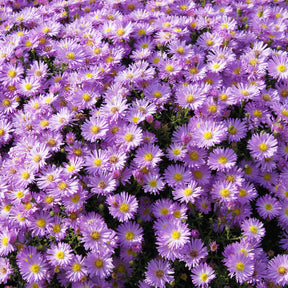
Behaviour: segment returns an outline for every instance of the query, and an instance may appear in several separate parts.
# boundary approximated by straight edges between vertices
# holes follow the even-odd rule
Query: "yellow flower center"
[[[42,158],[40,155],[35,155],[33,158],[33,160],[37,163],[39,163]]]
[[[119,36],[123,36],[125,34],[125,30],[123,28],[119,28],[116,32],[117,35]]]
[[[45,201],[47,204],[51,204],[53,202],[54,198],[51,196],[47,196],[45,200]]]
[[[273,207],[272,206],[270,203],[268,203],[264,205],[264,208],[269,211],[272,210]]]
[[[94,264],[97,269],[101,269],[103,266],[103,260],[99,259],[97,259],[94,263]]]
[[[219,95],[220,100],[225,101],[228,99],[228,95],[224,93]]]
[[[65,255],[63,251],[58,251],[55,256],[56,256],[56,258],[60,259],[64,259]]]
[[[282,73],[283,73],[287,70],[285,65],[281,64],[277,66],[277,70]]]
[[[190,153],[189,154],[190,161],[191,160],[193,161],[198,160],[199,156],[199,155],[196,151],[194,151]]]
[[[164,208],[166,207],[162,208],[161,207],[160,214],[163,215],[167,215],[169,212],[168,208]]]
[[[271,179],[271,174],[267,173],[265,175],[264,173],[263,179],[267,181],[270,181]]]
[[[81,271],[81,265],[77,263],[74,263],[72,266],[72,270],[75,272],[77,272]]]
[[[15,70],[8,70],[10,71],[6,74],[11,78],[14,78],[17,74]]]
[[[206,273],[202,273],[200,276],[200,280],[204,282],[208,279],[208,275]]]
[[[52,229],[54,233],[59,233],[61,230],[61,226],[59,224],[55,224]]]
[[[77,194],[75,194],[75,195],[70,197],[71,202],[76,203],[78,203],[80,198],[81,197]]]
[[[192,195],[193,191],[191,188],[185,188],[183,192],[183,193],[185,196],[189,196]]]
[[[130,231],[129,231],[125,233],[125,236],[126,240],[130,241],[134,239],[134,233]]]
[[[158,99],[162,97],[162,93],[160,91],[156,91],[153,93],[153,97]]]
[[[129,205],[127,203],[123,203],[119,206],[119,210],[123,213],[127,213],[129,210]]]
[[[66,182],[62,181],[58,183],[58,187],[60,191],[61,190],[64,191],[68,186]]]
[[[126,133],[124,137],[124,138],[126,142],[130,142],[134,139],[134,135],[130,133]]]
[[[95,159],[94,161],[94,165],[98,167],[101,166],[102,160],[98,158],[99,159]]]
[[[153,154],[149,153],[146,153],[144,156],[144,160],[147,161],[152,161],[153,157]]]
[[[236,262],[235,268],[239,271],[243,271],[245,268],[245,266],[243,262],[238,262],[237,264]]]
[[[4,246],[8,246],[9,242],[9,238],[8,237],[4,237],[2,240],[2,245]]]
[[[225,197],[229,197],[230,195],[230,191],[227,189],[222,189],[220,192],[221,196]]]
[[[239,196],[241,197],[245,197],[247,195],[247,191],[244,189],[240,189],[239,192]]]
[[[285,267],[281,266],[282,267],[279,267],[277,271],[279,275],[283,276],[284,275],[287,273],[287,269]]]
[[[24,180],[25,180],[29,179],[30,175],[27,171],[26,171],[22,173],[21,176]]]
[[[71,52],[67,52],[66,54],[66,58],[70,60],[74,60],[75,58],[75,53]]]
[[[46,223],[45,219],[41,218],[36,221],[36,225],[40,228],[41,228],[45,227]]]
[[[40,270],[40,266],[37,264],[33,264],[32,266],[31,264],[30,271],[34,273],[38,273]]]
[[[101,235],[98,231],[94,231],[90,233],[90,237],[94,240],[99,240]]]
[[[218,158],[218,162],[221,164],[226,164],[228,160],[228,158],[224,156],[219,156]]]
[[[284,117],[288,117],[288,110],[287,109],[283,109],[282,112],[282,114]]]
[[[27,90],[31,90],[33,86],[32,85],[31,83],[26,83],[24,86],[25,89]]]
[[[214,43],[215,42],[211,39],[208,39],[206,42],[206,43],[208,46],[212,46]]]
[[[203,135],[203,137],[205,140],[209,140],[212,139],[213,135],[209,130],[207,133],[206,131]]]
[[[251,233],[256,234],[258,231],[257,227],[253,225],[251,225],[249,229]]]
[[[195,170],[193,174],[196,179],[200,179],[204,176],[203,175],[202,171],[198,170],[196,170],[196,172]]]
[[[171,235],[172,239],[176,239],[176,240],[180,239],[181,235],[181,233],[179,231],[175,230],[171,233]]]
[[[166,71],[171,72],[175,69],[174,68],[172,65],[166,65],[166,68],[165,66]]]
[[[268,145],[264,143],[262,143],[258,145],[259,150],[263,152],[267,151],[268,147]]]
[[[150,180],[149,185],[153,188],[157,186],[157,181],[153,179],[154,180]]]
[[[173,150],[173,154],[176,156],[177,156],[181,153],[180,149],[177,148]]]
[[[18,191],[16,194],[16,196],[18,199],[23,197],[24,195],[25,194],[21,191]]]
[[[175,173],[173,176],[174,180],[179,181],[180,181],[184,178],[183,177],[181,173]]]
[[[189,95],[186,96],[185,99],[187,103],[192,103],[196,100],[195,99],[194,95],[189,94]]]
[[[99,133],[100,129],[101,128],[95,125],[93,125],[92,127],[91,125],[90,131],[94,134],[95,134]]]

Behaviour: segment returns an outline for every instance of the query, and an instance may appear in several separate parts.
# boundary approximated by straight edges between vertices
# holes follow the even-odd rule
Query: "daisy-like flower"
[[[265,158],[269,158],[273,156],[277,151],[278,146],[277,145],[277,141],[271,134],[265,133],[261,133],[263,134],[253,134],[251,138],[248,142],[247,148],[251,151],[251,156],[258,160],[264,160]]]
[[[101,119],[100,117],[91,117],[89,120],[85,121],[81,127],[82,131],[82,133],[81,133],[85,139],[91,142],[94,142],[99,139],[103,139],[108,131],[109,130],[107,122],[105,119]]]
[[[133,221],[129,221],[127,222],[119,225],[118,228],[118,235],[120,243],[120,246],[128,248],[132,247],[132,246],[137,244],[141,244],[141,243],[143,239],[143,230],[138,223],[132,222]]]
[[[66,267],[70,262],[72,258],[72,250],[69,244],[62,242],[61,242],[57,244],[52,244],[50,248],[46,251],[47,255],[47,260],[55,267]]]
[[[251,240],[254,241],[259,242],[261,239],[265,234],[265,229],[263,223],[258,220],[259,219],[253,218],[248,218],[242,222],[241,226],[240,226],[243,232],[243,236],[246,236],[249,242]]]
[[[268,278],[275,282],[275,283],[280,285],[283,287],[288,284],[288,255],[278,255],[268,262],[267,273]]]
[[[112,216],[117,218],[120,222],[125,222],[130,219],[133,218],[138,208],[138,202],[135,196],[134,195],[130,195],[125,192],[121,192],[123,193],[113,195],[109,195],[106,200],[106,201],[109,206],[109,211]]]
[[[287,53],[283,54],[281,53],[280,55],[276,55],[272,57],[272,58],[268,63],[268,72],[272,77],[277,78],[281,80],[285,80],[288,79],[288,58]]]
[[[6,283],[10,275],[11,274],[13,273],[13,269],[12,269],[8,259],[0,257],[0,283]]]
[[[192,238],[190,242],[186,244],[185,245],[182,250],[183,252],[182,257],[181,255],[181,260],[185,262],[185,266],[191,269],[197,265],[199,265],[200,261],[203,259],[205,259],[208,254],[208,251],[201,239],[196,239]]]
[[[67,279],[72,282],[75,282],[84,280],[88,274],[87,271],[86,265],[84,264],[84,260],[86,260],[79,255],[73,255],[69,265],[65,268],[66,272]]]
[[[93,193],[101,195],[107,195],[111,193],[116,187],[116,181],[111,173],[107,174],[108,173],[99,173],[89,178],[90,182],[89,180],[88,186],[92,188],[91,191]]]
[[[13,130],[11,122],[2,114],[0,114],[0,145],[6,144],[11,138],[12,137],[10,133],[14,131]]]
[[[186,152],[187,152],[185,148],[183,148],[183,145],[179,143],[172,143],[168,149],[167,147],[167,157],[171,160],[178,161],[176,160],[182,161],[184,157]]]
[[[168,102],[171,94],[171,90],[169,86],[167,84],[158,82],[159,81],[154,81],[146,88],[145,88],[143,92],[146,98],[153,103],[154,103],[157,105],[162,105]]]
[[[276,198],[269,196],[271,195],[266,195],[257,199],[256,205],[257,207],[257,211],[262,218],[265,218],[272,219],[278,216],[280,212],[281,208],[281,206],[279,202]]]
[[[24,280],[25,280],[29,282],[35,281],[36,282],[46,279],[45,280],[49,279],[48,266],[42,255],[38,252],[37,253],[36,247],[29,246],[21,250],[17,255],[17,263],[20,269],[20,272]]]
[[[195,128],[195,141],[198,142],[200,147],[203,147],[208,148],[216,144],[218,144],[226,138],[227,133],[224,125],[221,124],[214,121],[208,121],[210,120],[203,122],[197,126]]]
[[[52,221],[52,219],[49,213],[47,215],[47,212],[42,211],[40,212],[35,214],[33,218],[31,219],[31,223],[32,235],[40,236],[41,237],[45,236],[47,232],[47,228]]]
[[[168,283],[174,280],[173,276],[174,272],[170,265],[168,261],[160,259],[152,259],[148,264],[147,270],[145,273],[145,277],[146,277],[144,281],[151,286],[153,286],[161,288],[165,288],[166,283]]]
[[[174,165],[172,165],[168,166],[165,172],[164,177],[165,182],[172,187],[176,187],[186,183],[188,183],[190,175],[191,175],[190,171],[187,170],[182,166],[178,164]]]
[[[95,276],[100,278],[103,279],[107,277],[112,273],[112,269],[114,268],[113,261],[110,255],[105,253],[102,249],[101,253],[99,250],[97,253],[93,252],[88,253],[87,257],[85,260],[85,264],[87,268],[87,272],[92,276]]]
[[[188,204],[189,202],[194,203],[195,203],[195,200],[200,196],[203,191],[203,189],[197,185],[196,181],[192,180],[190,182],[184,185],[182,185],[178,187],[174,190],[172,192],[173,195],[173,199],[178,200],[182,203],[184,203],[183,202]]]
[[[197,286],[195,287],[204,288],[209,287],[209,283],[216,277],[214,270],[206,263],[200,263],[200,264],[194,267],[191,271],[191,276],[193,284]]]
[[[21,82],[19,82],[18,87],[20,93],[26,96],[29,96],[37,94],[38,93],[41,87],[41,85],[39,81],[40,80],[35,77],[26,77],[26,78],[21,80]]]
[[[153,170],[146,175],[144,175],[144,182],[143,186],[144,192],[154,194],[159,194],[159,192],[163,189],[165,184],[161,177],[160,177],[159,173],[153,172]]]
[[[208,85],[202,86],[195,84],[190,84],[186,86],[180,86],[180,87],[176,92],[177,102],[181,107],[188,108],[195,110],[199,108],[204,102],[206,98],[206,94],[208,90]]]
[[[245,123],[239,119],[234,119],[230,118],[225,121],[226,127],[228,127],[228,139],[230,143],[233,142],[237,142],[246,136],[247,132],[247,128]]]
[[[241,253],[236,253],[229,255],[229,259],[225,263],[229,271],[229,276],[231,277],[235,276],[236,280],[241,284],[242,284],[246,281],[248,281],[249,277],[253,275],[254,270],[254,266],[253,261],[250,257],[248,257],[243,253],[239,252]]]
[[[162,161],[160,157],[163,156],[163,153],[161,149],[157,146],[150,144],[144,144],[144,146],[143,146],[137,150],[136,155],[137,156],[133,159],[136,164],[140,169],[144,167],[153,167],[157,166],[158,162]]]
[[[209,155],[208,162],[208,166],[212,169],[220,171],[226,170],[231,168],[236,165],[237,156],[233,150],[229,148],[217,148],[213,150],[213,152]]]
[[[0,255],[2,256],[6,256],[11,252],[15,250],[15,248],[14,243],[17,237],[17,233],[16,230],[11,230],[13,229],[4,228],[0,233]]]
[[[124,129],[115,136],[117,137],[116,141],[118,145],[123,147],[123,149],[127,149],[127,151],[131,151],[130,150],[137,147],[141,143],[143,139],[142,130],[138,127],[135,125],[130,125],[122,128]]]
[[[216,181],[218,182],[214,183],[211,193],[214,200],[218,201],[223,204],[227,204],[232,202],[233,201],[237,198],[236,195],[237,191],[235,185],[232,183],[228,181]]]
[[[161,246],[164,245],[168,246],[171,249],[176,249],[183,248],[183,247],[189,240],[190,235],[191,237],[191,232],[188,227],[187,224],[183,223],[177,219],[173,218],[170,216],[166,226],[165,227],[158,230],[157,237],[158,243],[161,243]]]

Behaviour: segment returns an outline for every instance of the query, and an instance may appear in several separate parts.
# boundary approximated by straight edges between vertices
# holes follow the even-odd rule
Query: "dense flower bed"
[[[1,154],[0,185],[0,283],[14,287],[103,287],[277,287],[288,285],[288,80],[288,3],[282,0],[210,1],[172,0],[146,1],[124,0],[34,0],[1,0],[0,86],[0,150]]]

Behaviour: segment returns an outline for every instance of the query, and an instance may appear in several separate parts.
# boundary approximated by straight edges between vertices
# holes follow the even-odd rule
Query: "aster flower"
[[[47,254],[47,259],[53,266],[58,267],[65,267],[70,263],[72,256],[72,251],[70,245],[66,243],[60,242],[60,243],[52,245],[46,252]]]
[[[249,241],[251,240],[252,241],[254,240],[258,242],[260,241],[263,236],[264,238],[265,232],[265,228],[263,227],[263,223],[258,220],[255,218],[248,218],[242,222],[241,226],[240,226],[243,231],[243,235],[246,236]]]
[[[183,184],[188,183],[190,172],[187,170],[182,166],[178,164],[174,165],[172,165],[168,166],[165,172],[164,177],[166,183],[172,187],[175,187]]]
[[[191,233],[187,225],[187,224],[181,222],[181,221],[174,219],[170,216],[169,219],[171,221],[167,221],[167,225],[165,225],[165,228],[159,229],[157,232],[157,243],[162,243],[159,245],[163,246],[163,245],[167,246],[171,249],[176,249],[183,248],[184,245],[189,241],[189,237]]]
[[[283,80],[288,79],[288,58],[287,53],[284,54],[276,55],[272,57],[272,58],[268,63],[268,72],[271,76],[275,78],[280,78],[278,79]]]
[[[88,253],[87,257],[85,260],[85,264],[87,268],[87,272],[92,276],[96,276],[102,279],[106,278],[107,277],[112,273],[112,269],[114,268],[113,262],[111,256],[103,251],[99,252]]]
[[[129,193],[121,192],[123,193],[108,196],[106,201],[109,206],[109,211],[112,216],[117,218],[120,222],[125,222],[130,219],[134,217],[134,215],[137,211],[138,207],[138,203],[135,196],[131,195],[127,194]]]
[[[254,271],[254,266],[253,262],[251,258],[246,256],[244,253],[237,253],[230,255],[228,260],[225,263],[230,273],[228,275],[232,277],[235,276],[236,280],[241,284],[248,280],[252,275]]]
[[[163,153],[161,149],[157,146],[149,144],[145,144],[140,148],[138,149],[136,153],[136,158],[135,156],[134,161],[138,167],[142,168],[145,167],[153,167],[157,166],[158,162],[162,161],[160,157],[163,156]]]
[[[233,150],[228,148],[215,148],[211,154],[209,155],[207,164],[208,164],[211,169],[223,171],[231,168],[236,165],[237,156]]]
[[[251,152],[251,156],[258,160],[264,160],[264,158],[268,158],[273,156],[277,151],[277,140],[271,135],[267,133],[262,133],[264,134],[253,134],[251,139],[248,141],[248,145],[247,147]]]
[[[161,259],[157,260],[156,259],[152,259],[148,264],[147,270],[145,273],[145,277],[146,277],[144,281],[151,286],[153,286],[161,288],[165,288],[166,283],[168,283],[174,280],[173,276],[174,272],[167,261]]]
[[[228,126],[228,138],[230,143],[235,141],[236,142],[240,141],[240,140],[246,136],[247,132],[247,128],[245,123],[239,119],[234,119],[230,118],[232,119],[227,119],[225,122],[227,128]]]
[[[192,238],[190,242],[186,244],[185,245],[182,250],[183,251],[182,253],[181,260],[185,262],[185,266],[191,269],[199,264],[202,259],[205,259],[208,254],[208,251],[201,239],[194,239]]]
[[[144,180],[143,186],[144,192],[154,194],[159,194],[159,192],[163,189],[165,184],[162,178],[162,177],[159,176],[159,173],[155,172],[153,170],[146,175],[145,175],[143,180]]]
[[[141,244],[143,237],[143,229],[137,223],[130,221],[127,222],[122,224],[121,223],[118,227],[118,235],[120,243],[120,246],[127,247],[127,248],[131,247],[136,244]]]
[[[0,257],[0,283],[6,283],[6,282],[11,274],[12,274],[13,270],[11,267],[8,259]]]
[[[288,284],[288,259],[287,255],[278,255],[271,260],[269,261],[267,269],[268,270],[267,272],[269,276],[269,279],[282,286],[283,284],[283,286]]]
[[[122,128],[124,129],[117,134],[117,140],[116,140],[118,145],[123,145],[122,147],[128,150],[128,151],[132,149],[137,147],[141,142],[143,138],[141,129],[138,127],[134,125],[130,125]]]
[[[69,281],[74,282],[81,281],[87,277],[88,273],[87,274],[87,269],[84,263],[85,259],[83,258],[79,255],[73,255],[69,265],[66,268],[66,275],[68,280],[69,278]]]
[[[209,284],[216,276],[213,269],[206,263],[202,263],[198,265],[191,270],[192,274],[191,276],[193,284],[201,288],[209,287]]]
[[[224,125],[222,125],[213,121],[205,121],[198,126],[200,127],[195,127],[195,141],[198,141],[200,147],[203,147],[208,148],[214,145],[219,143],[226,138],[226,133]]]
[[[161,83],[157,81],[153,81],[150,85],[143,90],[143,92],[146,98],[153,103],[160,106],[168,102],[170,98],[171,92],[171,90],[169,86],[164,83]]]
[[[48,266],[46,262],[40,253],[36,251],[36,247],[28,246],[29,247],[23,249],[20,253],[17,254],[17,263],[20,269],[20,272],[23,278],[24,279],[29,282],[35,281],[37,282],[46,279],[46,280],[50,278],[48,272],[49,274]]]
[[[182,204],[183,202],[188,204],[189,202],[194,203],[195,203],[195,200],[200,196],[203,191],[203,189],[197,185],[196,181],[191,180],[190,182],[185,185],[182,185],[176,188],[172,191],[173,197],[173,199],[179,200]]]
[[[257,206],[257,210],[261,217],[264,218],[272,219],[278,216],[280,212],[281,208],[281,206],[277,199],[269,195],[265,195],[257,199],[256,206]]]

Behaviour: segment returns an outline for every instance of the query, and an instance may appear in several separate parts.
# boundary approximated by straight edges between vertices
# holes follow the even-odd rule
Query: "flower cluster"
[[[228,1],[152,0],[144,1],[122,0],[35,0],[2,0],[0,4],[0,86],[0,200],[0,283],[20,287],[127,287],[136,283],[137,287],[220,287],[247,284],[260,288],[272,285],[288,285],[287,227],[288,223],[288,14],[287,0]]]

